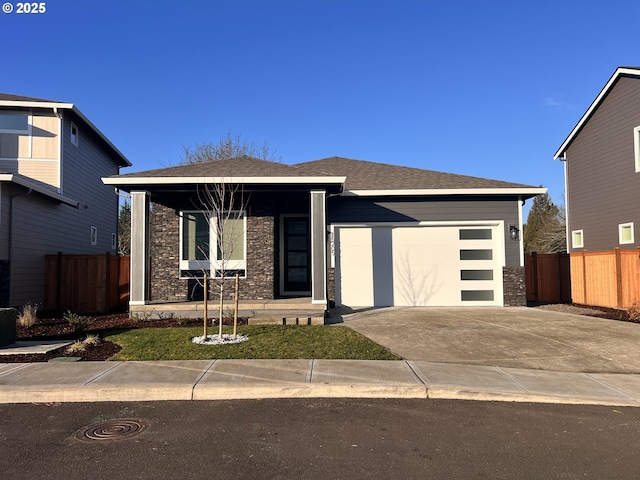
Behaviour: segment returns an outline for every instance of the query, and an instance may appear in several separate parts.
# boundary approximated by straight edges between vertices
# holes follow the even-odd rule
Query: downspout
[[[14,266],[13,257],[13,216],[14,198],[21,196],[27,196],[32,193],[32,189],[28,188],[26,192],[17,193],[17,194],[10,195],[8,231],[8,248],[9,270],[9,304],[11,304],[12,286],[12,282],[13,276],[12,271]]]

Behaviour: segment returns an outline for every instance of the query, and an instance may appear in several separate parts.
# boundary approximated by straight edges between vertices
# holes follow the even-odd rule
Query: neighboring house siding
[[[6,184],[0,181],[0,260],[8,260],[9,236],[9,221],[10,187]]]
[[[89,238],[91,226],[95,226],[98,230],[97,245],[88,247],[92,251],[99,253],[111,251],[111,238],[113,233],[117,233],[118,215],[118,198],[113,188],[102,183],[101,178],[112,175],[118,174],[119,170],[114,160],[104,152],[102,142],[78,121],[74,121],[78,128],[79,136],[78,147],[70,142],[70,128],[71,120],[65,117],[63,124],[63,136],[62,141],[63,161],[62,194],[80,203],[80,214],[69,227],[73,229],[79,240],[74,248],[87,248],[85,240]]]
[[[44,255],[60,252],[67,254],[101,254],[116,251],[111,248],[112,233],[117,233],[117,218],[118,198],[112,187],[106,186],[101,182],[101,177],[117,174],[119,170],[116,162],[100,149],[103,145],[82,128],[82,122],[74,121],[80,130],[80,143],[77,147],[69,142],[69,119],[64,119],[63,124],[62,146],[64,175],[62,179],[61,191],[66,197],[79,202],[80,208],[76,209],[20,187],[11,185],[11,193],[20,195],[13,198],[13,211],[11,281],[10,305],[18,306],[28,302],[43,302],[44,286]],[[0,209],[4,222],[8,222],[10,199],[4,193]],[[0,253],[4,251],[8,257],[7,239],[0,233]],[[97,227],[96,245],[92,245],[91,227]],[[42,152],[52,147],[43,144]],[[27,171],[19,173],[31,176]],[[60,175],[56,172],[55,176],[59,181]]]
[[[9,230],[8,225],[9,217],[8,213],[9,197],[9,189],[4,184],[0,182],[0,307],[6,307],[10,305],[10,266],[8,258],[8,246]]]
[[[66,254],[101,254],[110,250],[110,237],[107,243],[105,234],[96,245],[91,245],[89,211],[81,209],[76,209],[66,205],[57,203],[33,193],[15,197],[13,201],[12,261],[11,268],[12,281],[11,288],[11,305],[21,305],[27,302],[42,302],[44,290],[44,255],[61,251]]]
[[[59,118],[50,114],[33,114],[31,120],[31,135],[11,134],[3,133],[0,143],[0,169],[12,173],[17,173],[31,178],[50,188],[54,191],[58,191],[60,184],[59,139]]]
[[[566,158],[568,225],[570,251],[588,250],[592,251],[609,250],[614,248],[631,249],[640,245],[640,173],[635,172],[633,128],[640,125],[640,79],[622,77],[613,88],[567,149]],[[618,225],[634,221],[636,243],[619,245]],[[584,249],[573,249],[571,243],[571,231],[583,230]]]
[[[329,199],[328,216],[328,222],[333,224],[353,222],[357,223],[435,221],[470,221],[503,220],[505,225],[505,252],[506,266],[511,267],[520,266],[520,242],[513,241],[508,238],[508,224],[519,226],[518,200],[470,198],[462,199],[443,198],[437,199],[430,197],[407,199],[398,199],[390,200],[381,198],[363,197],[335,197]]]

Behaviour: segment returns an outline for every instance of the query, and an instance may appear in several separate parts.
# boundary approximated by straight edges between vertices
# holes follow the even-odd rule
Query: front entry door
[[[295,217],[283,217],[283,249],[282,294],[309,294],[311,290],[311,264],[309,224],[309,217]]]

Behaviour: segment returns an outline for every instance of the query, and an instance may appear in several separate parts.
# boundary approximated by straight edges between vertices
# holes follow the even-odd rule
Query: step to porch
[[[239,317],[248,319],[248,325],[323,325],[325,321],[325,304],[312,304],[310,298],[295,298],[293,299],[259,300],[247,300],[239,302]],[[130,305],[130,316],[143,319],[154,318],[202,318],[204,306],[203,302],[154,302],[144,305]],[[212,300],[208,305],[207,318],[218,318],[219,305]],[[232,316],[234,307],[233,302],[224,302],[224,316]]]

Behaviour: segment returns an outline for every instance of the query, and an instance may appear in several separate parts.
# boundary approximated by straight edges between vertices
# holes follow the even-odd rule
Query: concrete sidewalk
[[[287,360],[203,360],[198,361],[106,362],[0,364],[0,403],[30,403],[120,401],[252,399],[271,398],[431,398],[628,406],[640,406],[640,374],[573,373],[514,368],[436,363],[419,361]]]

